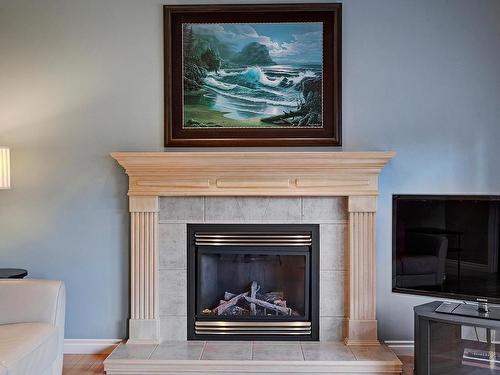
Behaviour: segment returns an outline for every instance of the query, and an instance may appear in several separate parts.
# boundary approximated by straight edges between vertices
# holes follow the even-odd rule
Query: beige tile
[[[159,224],[159,262],[160,269],[187,269],[187,228],[186,224],[176,224],[171,223],[167,224]]]
[[[345,221],[347,218],[347,202],[346,198],[340,197],[303,197],[303,204],[302,221],[305,223],[337,223],[341,221]]]
[[[381,360],[385,361],[398,360],[397,356],[388,348],[384,344],[379,346],[350,346],[350,348],[357,360],[367,360],[365,361],[374,360]]]
[[[198,223],[203,222],[204,212],[204,197],[162,197],[160,200],[160,222],[183,222]]]
[[[320,224],[320,269],[325,270],[345,270],[347,266],[347,262],[346,261],[348,245],[347,240],[347,224]]]
[[[346,335],[346,324],[347,320],[345,318],[337,317],[320,317],[320,321],[319,334],[321,342],[340,341],[344,339]]]
[[[253,360],[272,360],[295,361],[300,361],[304,360],[299,342],[259,342],[257,341],[253,343]]]
[[[300,198],[276,197],[206,197],[206,221],[211,222],[252,223],[299,223],[301,210],[300,203]]]
[[[252,342],[248,341],[246,342],[232,341],[220,342],[214,341],[210,341],[206,343],[202,356],[202,360],[251,360],[252,356]]]
[[[159,281],[160,315],[183,315],[187,314],[187,270],[159,270]]]
[[[169,342],[164,342],[156,347],[156,348],[149,359],[156,360],[199,360],[201,356],[205,342],[203,341],[173,341]]]
[[[108,358],[109,360],[130,359],[148,359],[153,351],[154,351],[157,345],[143,344],[120,344],[117,348],[113,350],[113,351]]]
[[[324,271],[320,271],[320,316],[335,316],[340,317],[345,316],[345,293],[344,286],[346,282],[347,272],[343,271]]]
[[[349,348],[342,342],[301,342],[302,350],[306,361],[353,361],[357,359],[355,357]]]
[[[169,341],[180,341],[187,340],[187,316],[160,316],[160,335],[162,342]]]

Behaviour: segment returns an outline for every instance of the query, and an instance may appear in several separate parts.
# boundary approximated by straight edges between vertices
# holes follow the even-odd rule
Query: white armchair
[[[62,371],[65,311],[65,288],[63,283],[59,281],[24,279],[1,279],[0,284],[0,375],[61,375]]]

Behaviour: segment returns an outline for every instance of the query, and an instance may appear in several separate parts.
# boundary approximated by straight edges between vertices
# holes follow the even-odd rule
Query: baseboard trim
[[[387,340],[383,342],[397,355],[400,356],[413,356],[414,354],[414,341],[410,340]]]
[[[117,345],[123,341],[122,339],[64,339],[64,354],[108,354],[112,352]]]

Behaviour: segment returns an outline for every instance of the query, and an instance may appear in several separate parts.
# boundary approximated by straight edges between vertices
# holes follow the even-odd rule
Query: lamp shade
[[[10,153],[9,148],[4,147],[0,147],[0,189],[10,189]]]

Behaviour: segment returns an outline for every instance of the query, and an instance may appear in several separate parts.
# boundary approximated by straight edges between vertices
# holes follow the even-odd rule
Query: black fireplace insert
[[[319,226],[307,224],[249,224],[188,224],[188,340],[254,340],[319,340]]]

